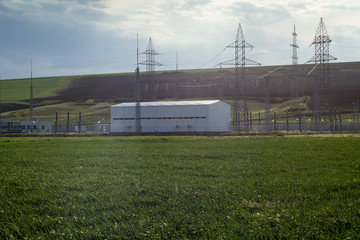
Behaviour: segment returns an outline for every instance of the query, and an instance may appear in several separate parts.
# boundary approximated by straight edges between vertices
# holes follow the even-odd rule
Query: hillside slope
[[[79,112],[82,112],[83,124],[110,123],[110,106],[117,103],[133,100],[134,73],[127,74],[115,74],[95,75],[34,79],[34,117],[46,120],[55,120],[55,114],[58,113],[59,125],[64,125],[69,111],[71,117],[70,121],[77,124]],[[315,66],[311,65],[301,65],[293,66],[280,66],[252,67],[246,69],[246,94],[249,98],[248,105],[250,112],[264,114],[264,100],[265,86],[264,75],[269,73],[271,105],[271,111],[275,111],[279,114],[285,114],[287,110],[297,112],[297,108],[292,109],[294,101],[290,99],[290,82],[292,78],[298,82],[300,99],[298,107],[304,112],[310,113],[313,101],[312,97],[313,91],[314,76],[307,76],[307,73]],[[220,73],[219,69],[208,69],[204,70],[190,70],[175,72],[156,72],[157,87],[156,100],[175,100],[177,95],[179,100],[194,99],[218,99],[221,92],[225,101],[230,104],[234,104],[232,100],[235,95],[236,75],[233,69],[223,69]],[[352,115],[353,99],[360,99],[360,62],[330,64],[331,89],[331,102],[332,106],[346,111],[348,115]],[[2,84],[2,91],[1,118],[6,119],[29,119],[29,80],[20,79],[3,81],[7,84]],[[142,87],[142,100],[152,100],[155,95],[155,84],[147,84],[147,73],[141,73]]]
[[[19,101],[28,100],[30,97],[30,78],[29,79],[1,80],[1,101],[4,102]],[[48,97],[56,94],[56,90],[67,88],[66,83],[73,77],[69,76],[63,76],[59,77],[54,77],[34,78],[32,79],[33,85],[33,90],[34,98]]]
[[[173,98],[177,95],[179,99],[194,98],[218,98],[221,81],[223,84],[223,97],[230,98],[234,97],[234,92],[236,75],[232,69],[225,69],[220,72],[217,68],[208,70],[196,70],[176,72],[157,72],[155,76],[157,83],[157,100]],[[131,101],[133,96],[134,74],[112,74],[110,75],[101,75],[81,76],[73,78],[67,86],[67,87],[57,91],[57,95],[49,98],[54,99],[60,99],[63,101],[71,101],[78,100],[85,101],[89,99],[94,99],[100,101],[105,101],[117,99],[124,101]],[[351,106],[353,98],[360,98],[360,62],[354,62],[352,63],[336,63],[330,64],[331,89],[332,95],[333,105],[337,107]],[[290,82],[292,75],[299,84],[299,91],[300,96],[306,95],[312,97],[314,76],[307,76],[307,74],[313,67],[313,65],[303,65],[293,66],[285,66],[269,75],[270,83],[270,93],[271,97],[290,97]],[[279,66],[269,66],[267,67],[254,67],[246,69],[247,83],[247,96],[252,97],[263,98],[265,89],[263,75],[273,71]],[[148,99],[153,98],[155,91],[154,84],[146,84],[147,77],[146,73],[141,73],[142,87],[142,97],[149,96]]]

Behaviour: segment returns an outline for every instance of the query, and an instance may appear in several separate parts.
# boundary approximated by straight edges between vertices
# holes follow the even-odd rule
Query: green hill
[[[56,111],[63,120],[69,111],[72,117],[71,121],[77,122],[78,112],[82,112],[84,124],[93,124],[99,122],[109,123],[110,108],[111,104],[127,101],[131,101],[133,97],[134,73],[124,73],[120,74],[109,74],[37,78],[33,79],[34,99],[34,115],[41,119],[54,120]],[[141,73],[142,87],[141,93],[143,102],[146,95],[148,101],[154,97],[157,88],[156,96],[157,100],[174,100],[177,95],[179,100],[190,99],[218,99],[222,85],[223,99],[231,104],[235,94],[235,83],[237,78],[233,69],[222,69],[221,73],[218,69],[206,69],[204,70],[164,71],[156,72],[155,77],[157,84],[148,84],[146,73]],[[300,99],[299,106],[302,111],[311,111],[314,76],[306,76],[315,65],[289,65],[280,67],[274,66],[250,67],[246,69],[246,95],[248,99],[249,110],[255,114],[263,114],[265,106],[264,99],[265,85],[263,75],[268,74],[270,85],[271,109],[281,114],[288,110],[292,110],[294,102],[290,97],[290,79],[294,79],[298,82]],[[334,63],[330,64],[331,88],[331,101],[332,106],[346,110],[350,115],[353,99],[360,98],[360,62],[350,62],[348,63]],[[17,119],[29,119],[30,79],[18,79],[16,80],[5,80],[1,81],[2,118]]]
[[[30,97],[30,79],[17,79],[13,80],[1,80],[1,99],[3,102],[28,100]],[[37,98],[53,96],[55,93],[55,91],[60,89],[65,88],[67,82],[74,77],[66,76],[56,77],[36,78],[32,79],[33,83],[33,89],[34,98]]]

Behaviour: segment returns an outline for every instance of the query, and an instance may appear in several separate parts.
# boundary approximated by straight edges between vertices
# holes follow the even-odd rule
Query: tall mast
[[[33,88],[32,73],[32,59],[31,61],[31,72],[30,87],[30,117],[31,125],[30,123],[31,127],[31,132],[33,132]]]
[[[294,67],[292,73],[290,76],[290,94],[292,98],[296,99],[295,104],[296,109],[298,106],[299,90],[299,86],[298,81],[299,80],[295,79],[295,72]],[[293,65],[297,65],[298,63],[298,57],[297,52],[299,47],[297,43],[297,35],[296,31],[295,24],[294,25],[293,34],[292,32],[293,39],[292,44],[289,45],[292,47],[292,63]]]
[[[297,65],[298,63],[297,49],[300,47],[297,45],[297,35],[295,25],[294,23],[294,30],[292,34],[293,36],[293,43],[289,45],[292,47],[292,63],[293,65]]]
[[[137,65],[135,73],[135,105],[135,129],[136,133],[141,133],[142,126],[141,125],[141,111],[140,100],[141,102],[140,95],[140,87],[139,60],[138,41],[138,34],[137,37]]]

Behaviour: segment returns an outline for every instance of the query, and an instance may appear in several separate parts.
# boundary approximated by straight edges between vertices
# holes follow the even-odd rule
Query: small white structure
[[[103,133],[110,132],[110,124],[102,124],[98,123],[100,124],[95,124],[95,132],[99,133]]]
[[[32,121],[28,120],[1,120],[0,123],[0,128],[1,132],[8,133],[48,133],[52,132],[52,122],[50,121],[46,121],[36,119]]]
[[[183,101],[161,102],[141,102],[141,120],[142,132],[150,133],[157,132],[229,132],[231,128],[230,127],[230,105],[218,100],[209,100],[207,101]],[[130,103],[123,103],[111,106],[111,132],[128,133],[135,132],[135,102]]]
[[[87,126],[85,125],[81,125],[80,128],[81,132],[80,130],[80,133],[84,133],[87,132]],[[74,132],[79,133],[79,126],[77,125],[75,126],[74,127]]]

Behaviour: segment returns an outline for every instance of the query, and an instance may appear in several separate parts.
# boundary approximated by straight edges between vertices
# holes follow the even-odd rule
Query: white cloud
[[[323,18],[332,42],[330,51],[342,54],[347,57],[360,55],[360,24],[357,19],[360,11],[360,1],[354,0],[305,0],[298,2],[283,0],[254,0],[250,1],[240,0],[97,0],[35,0],[31,1],[23,0],[0,1],[0,14],[8,16],[25,21],[36,21],[49,22],[71,28],[81,28],[85,26],[101,34],[108,34],[121,40],[134,40],[139,32],[141,49],[145,48],[149,37],[152,37],[157,52],[171,52],[180,51],[180,55],[194,62],[201,61],[207,62],[226,46],[234,40],[239,21],[241,22],[246,40],[256,47],[249,53],[249,58],[267,65],[272,64],[282,64],[291,62],[291,50],[289,46],[292,40],[293,25],[296,24],[300,48],[299,55],[299,63],[304,57],[304,61],[312,55],[312,49],[308,47],[312,41],[321,17]],[[125,53],[130,49],[123,49]],[[185,57],[181,52],[188,54]],[[194,68],[203,64],[199,63]],[[219,56],[225,58],[229,56]]]

